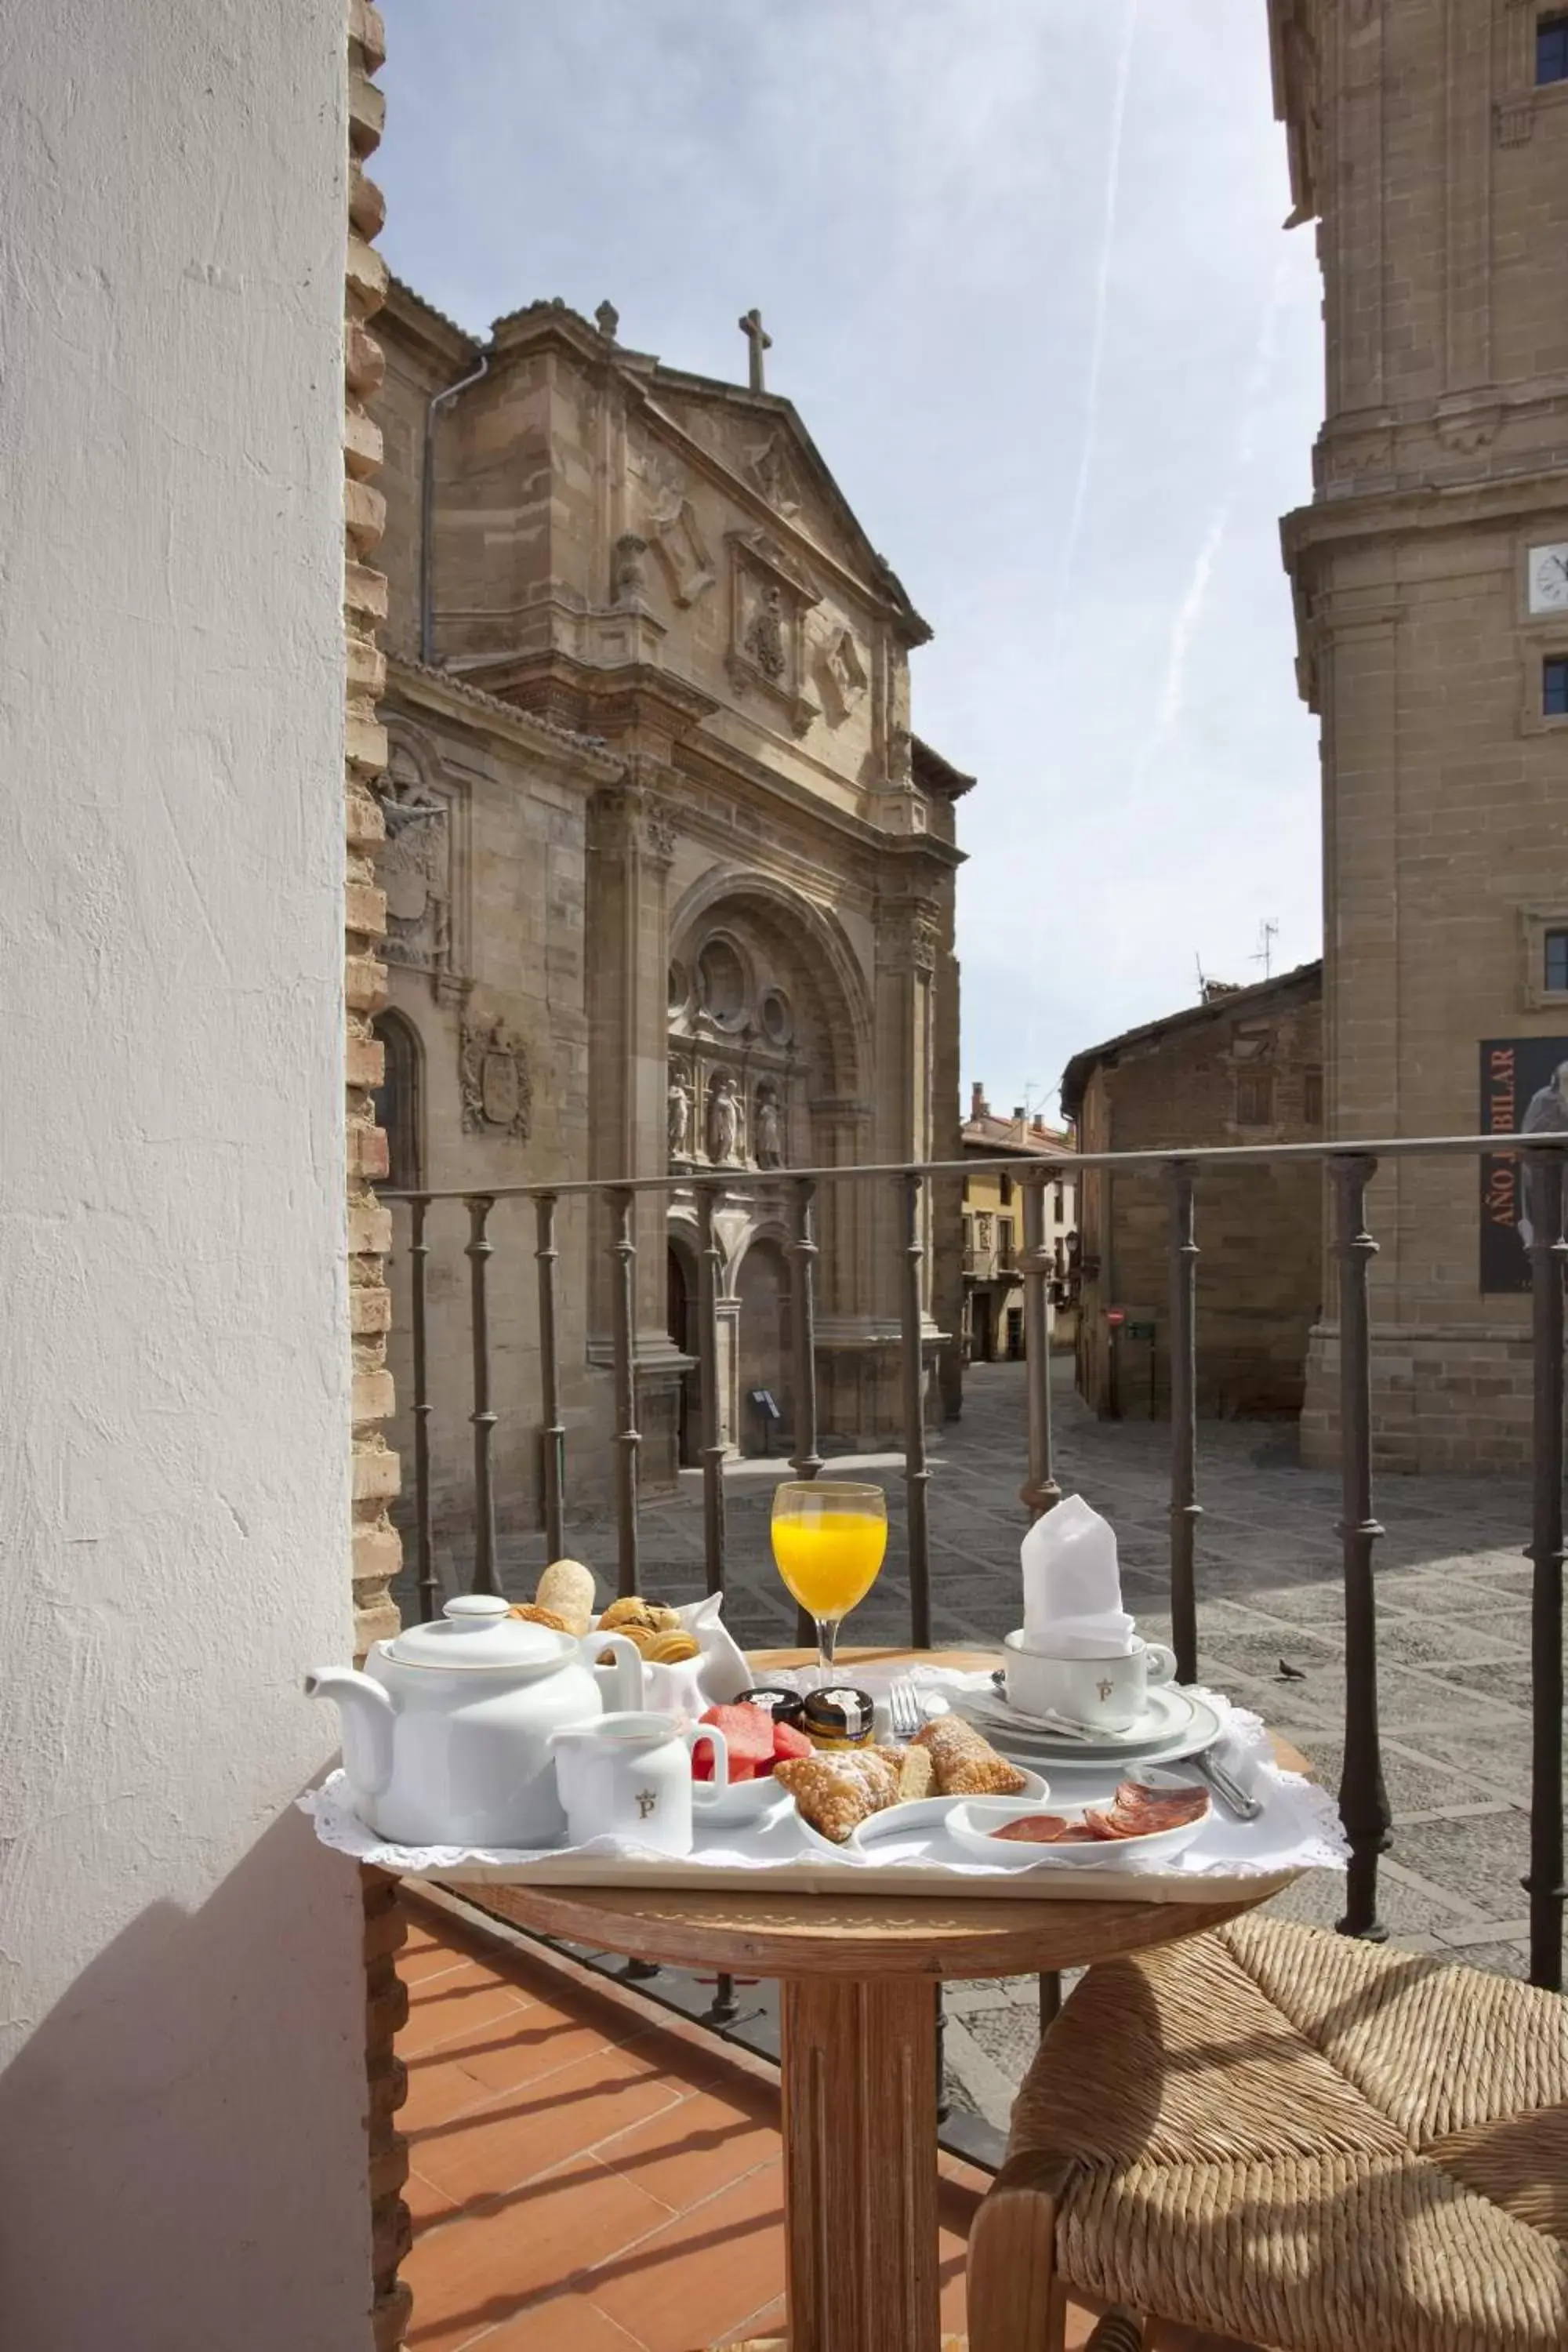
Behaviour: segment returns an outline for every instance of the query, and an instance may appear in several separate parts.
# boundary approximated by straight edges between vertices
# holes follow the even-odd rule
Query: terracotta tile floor
[[[767,2067],[583,1971],[470,1924],[411,1894],[411,1934],[399,1959],[411,2009],[399,2045],[410,2084],[401,2123],[408,2139],[415,2244],[403,2270],[415,2296],[409,2352],[449,2352],[482,2344],[489,2352],[680,2352],[784,2333],[784,2251],[777,2083]],[[943,2158],[940,2209],[943,2326],[963,2331],[965,2235],[985,2177]],[[1194,2338],[1167,2338],[1168,2352],[1204,2352]],[[1081,2346],[1091,2324],[1085,2315],[1068,2342]]]

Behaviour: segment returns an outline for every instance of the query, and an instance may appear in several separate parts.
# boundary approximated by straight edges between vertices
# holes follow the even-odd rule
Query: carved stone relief
[[[379,788],[386,835],[377,856],[377,877],[387,898],[387,930],[382,951],[388,962],[427,972],[437,984],[451,973],[454,889],[453,794],[427,781],[408,746],[394,742],[388,771]]]
[[[831,721],[841,723],[853,714],[868,691],[869,678],[851,629],[842,625],[835,630],[822,649],[817,667],[826,708]]]
[[[783,699],[794,731],[803,735],[820,713],[820,706],[804,691],[804,616],[819,602],[816,591],[791,562],[763,534],[732,534],[731,643],[725,666],[739,696],[761,688]]]
[[[799,480],[784,436],[776,432],[761,445],[747,450],[747,471],[754,486],[773,508],[786,520],[799,513],[803,501]]]
[[[929,901],[887,903],[879,911],[876,937],[877,961],[885,968],[931,973],[934,971],[941,942],[941,926],[937,908]]]
[[[648,461],[646,480],[647,537],[667,573],[675,602],[683,608],[692,605],[714,583],[716,575],[710,555],[703,541],[687,490],[685,471],[672,457],[657,451]]]
[[[464,1022],[459,1066],[465,1129],[474,1133],[504,1134],[521,1141],[528,1139],[531,1122],[531,1081],[525,1047],[499,1016],[491,1021]]]

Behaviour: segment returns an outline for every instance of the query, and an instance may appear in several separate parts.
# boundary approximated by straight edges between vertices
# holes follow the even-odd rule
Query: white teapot
[[[552,1733],[602,1712],[601,1687],[575,1637],[510,1614],[501,1598],[474,1594],[447,1601],[442,1621],[411,1627],[372,1647],[363,1671],[327,1666],[306,1675],[306,1695],[333,1698],[341,1709],[344,1766],[356,1809],[379,1835],[399,1845],[533,1848],[560,1841],[567,1824],[557,1790]],[[635,1645],[622,1635],[594,1637],[616,1652],[614,1706],[635,1710],[641,1698],[641,1662]]]

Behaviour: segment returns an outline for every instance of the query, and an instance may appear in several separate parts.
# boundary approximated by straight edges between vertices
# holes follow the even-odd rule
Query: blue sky
[[[1295,695],[1289,592],[1279,561],[1278,516],[1310,497],[1310,449],[1322,405],[1319,291],[1310,229],[1289,233],[1283,134],[1271,117],[1264,0],[387,0],[389,132],[374,166],[390,205],[383,247],[394,269],[471,330],[539,295],[620,309],[622,339],[686,369],[744,380],[738,313],[759,304],[773,338],[768,384],[793,398],[863,522],[937,633],[912,661],[916,730],[981,782],[963,804],[963,1080],[984,1079],[994,1106],[1048,1102],[1071,1052],[1195,999],[1196,974],[1253,980],[1262,919],[1277,921],[1276,971],[1321,948],[1316,726]]]

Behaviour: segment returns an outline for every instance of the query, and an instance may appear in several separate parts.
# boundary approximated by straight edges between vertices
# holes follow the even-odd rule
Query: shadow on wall
[[[0,2287],[5,2343],[31,2352],[205,2352],[244,2343],[324,2348],[323,2318],[369,2306],[370,2255],[363,2093],[350,2105],[341,2087],[363,2063],[363,2014],[357,1936],[345,1934],[344,1891],[359,1916],[354,1866],[318,1846],[309,1822],[290,1806],[195,1914],[164,1900],[150,1906],[94,1957],[0,2079]],[[135,1840],[134,1807],[125,1807],[121,1833]]]

